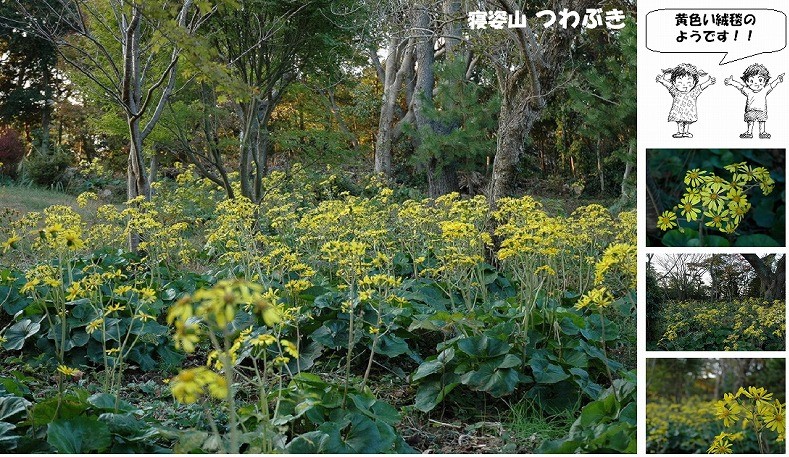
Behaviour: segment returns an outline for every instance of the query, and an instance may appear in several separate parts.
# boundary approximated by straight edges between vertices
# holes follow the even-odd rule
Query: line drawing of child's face
[[[681,92],[687,92],[693,88],[695,84],[694,78],[689,75],[683,75],[685,76],[680,76],[676,78],[673,82],[674,87]]]
[[[745,82],[748,87],[752,90],[756,92],[762,90],[765,86],[765,78],[760,75],[754,75],[747,78]]]

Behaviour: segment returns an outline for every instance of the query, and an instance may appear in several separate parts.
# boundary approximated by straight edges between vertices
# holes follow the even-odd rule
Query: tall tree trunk
[[[598,139],[596,146],[596,150],[597,168],[600,184],[600,192],[603,196],[605,192],[605,185],[604,174],[602,164],[601,145],[601,141]]]
[[[430,198],[435,198],[458,190],[458,185],[457,172],[454,164],[440,164],[437,158],[431,158],[428,162],[428,174],[427,172],[429,195]]]
[[[252,199],[254,198],[254,184],[253,186],[254,173],[252,169],[252,158],[254,154],[254,145],[256,141],[256,135],[257,123],[256,114],[258,107],[258,98],[254,98],[242,106],[239,111],[242,115],[241,119],[243,123],[239,138],[240,143],[239,167],[241,186],[241,192],[243,196]]]
[[[389,42],[385,69],[378,73],[383,75],[382,83],[383,87],[382,105],[380,112],[378,131],[375,148],[374,168],[375,172],[390,176],[392,172],[392,148],[395,135],[393,124],[398,96],[405,77],[413,65],[412,39],[409,39],[405,44],[400,42],[400,37],[394,35]],[[378,59],[373,51],[370,59]]]
[[[138,197],[150,198],[150,190],[144,167],[143,156],[143,137],[140,126],[140,74],[141,70],[139,66],[141,22],[142,14],[138,6],[133,6],[131,20],[127,23],[124,15],[122,26],[124,32],[123,41],[123,53],[124,71],[122,83],[122,96],[127,109],[127,124],[129,131],[129,153],[127,171],[127,199],[132,200]],[[132,252],[138,251],[140,242],[140,234],[136,232],[129,232],[129,247]]]
[[[150,198],[150,186],[145,171],[142,153],[142,141],[139,123],[139,118],[129,120],[130,144],[127,173],[127,199],[131,200],[143,195],[146,199]],[[129,247],[132,252],[138,251],[140,242],[140,234],[136,232],[129,232]]]
[[[498,132],[497,146],[489,192],[490,207],[495,207],[496,200],[511,193],[515,171],[523,150],[524,143],[535,121],[540,115],[546,104],[546,98],[556,85],[556,80],[571,52],[571,42],[578,31],[558,27],[536,31],[526,21],[523,28],[512,29],[513,46],[517,55],[505,62],[498,63],[496,69],[499,86],[502,96]],[[562,6],[575,11],[585,11],[587,7],[595,7],[596,3],[589,0],[573,0]],[[520,9],[514,0],[499,0],[491,3],[497,8],[513,14]]]
[[[203,115],[203,129],[207,141],[212,163],[216,169],[220,179],[222,187],[224,188],[228,198],[234,199],[235,197],[224,163],[219,145],[217,122],[215,117],[216,99],[216,93],[210,85],[205,82],[201,84],[201,91],[202,101],[205,108]],[[200,163],[196,159],[194,163]]]
[[[769,300],[783,300],[785,296],[786,264],[786,255],[782,256],[778,262],[774,271],[770,268],[764,260],[755,254],[740,254],[753,268],[761,284],[761,294],[764,299]]]
[[[431,20],[429,6],[421,5],[414,10],[414,33],[417,37],[416,42],[416,71],[417,75],[412,103],[412,109],[415,119],[416,133],[413,140],[414,148],[418,149],[422,141],[421,135],[425,132],[433,132],[445,135],[451,127],[438,125],[438,122],[429,119],[426,113],[433,106],[433,93],[435,85],[435,77],[434,68],[435,58],[433,25]],[[441,151],[430,151],[430,157],[427,161],[427,173],[429,196],[433,198],[458,190],[458,184],[455,164],[449,162],[442,157]]]
[[[534,123],[538,119],[542,106],[532,104],[528,94],[531,92],[526,85],[517,83],[515,78],[509,78],[504,84],[506,88],[503,96],[497,130],[497,145],[490,185],[489,196],[492,206],[500,198],[508,195],[512,192],[515,170],[522,154],[526,138]]]
[[[42,74],[44,89],[44,105],[42,110],[41,123],[41,139],[40,152],[43,154],[50,154],[50,130],[52,105],[51,104],[52,100],[51,73],[51,67],[45,59],[42,59]]]

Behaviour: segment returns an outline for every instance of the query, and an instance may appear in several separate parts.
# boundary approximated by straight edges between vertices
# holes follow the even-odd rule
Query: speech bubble
[[[653,52],[668,53],[725,53],[719,64],[722,65],[759,54],[776,52],[785,49],[787,42],[787,17],[783,12],[772,9],[725,9],[690,8],[686,9],[662,9],[650,11],[646,16],[646,47]],[[749,24],[734,25],[739,21],[724,20],[724,18],[748,18]],[[689,20],[694,13],[698,21]],[[687,23],[682,18],[688,18]],[[725,36],[725,41],[720,40]]]

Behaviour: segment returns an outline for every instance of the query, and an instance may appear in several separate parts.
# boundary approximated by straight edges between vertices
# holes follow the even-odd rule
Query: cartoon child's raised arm
[[[729,77],[724,80],[724,84],[733,86],[741,90],[745,85],[734,78],[733,75],[729,75],[731,76]]]
[[[663,72],[665,73],[661,73],[656,76],[656,82],[658,82],[662,84],[665,88],[670,89],[673,87],[671,82],[670,81],[666,79],[667,73]]]
[[[784,77],[785,73],[782,73],[772,81],[769,85],[770,90],[774,89],[779,83],[783,82]]]
[[[708,76],[708,79],[704,82],[700,84],[700,88],[703,90],[712,85],[716,83],[716,79],[714,77],[710,76]]]

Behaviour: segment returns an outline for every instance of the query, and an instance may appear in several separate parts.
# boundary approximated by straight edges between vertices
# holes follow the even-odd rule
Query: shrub
[[[15,177],[17,166],[24,156],[25,150],[23,142],[18,132],[11,128],[5,127],[0,129],[0,175]]]
[[[65,148],[55,147],[51,154],[32,154],[22,163],[22,176],[24,181],[41,186],[51,187],[59,184],[63,185],[62,179],[66,170],[72,163],[72,153]]]

